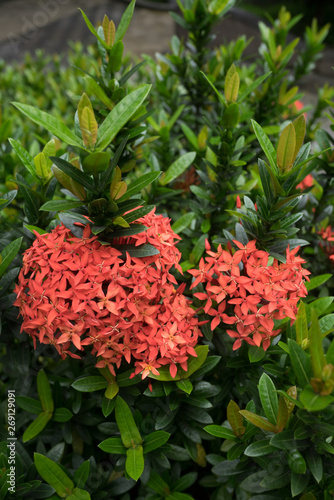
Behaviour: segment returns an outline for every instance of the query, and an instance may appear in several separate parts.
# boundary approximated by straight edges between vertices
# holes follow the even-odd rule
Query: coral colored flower
[[[296,255],[299,247],[290,251],[288,246],[286,253],[286,263],[280,263],[275,259],[272,265],[268,265],[269,253],[256,249],[256,240],[250,241],[245,245],[236,240],[232,240],[238,249],[234,252],[227,252],[219,245],[216,252],[211,251],[208,242],[206,245],[207,257],[201,260],[200,269],[187,271],[196,278],[191,287],[192,289],[201,282],[205,287],[205,292],[200,292],[193,294],[197,298],[206,302],[203,307],[205,313],[213,317],[211,324],[212,331],[220,324],[234,326],[226,330],[229,336],[235,339],[233,350],[238,349],[244,341],[250,345],[262,346],[265,350],[269,347],[272,337],[276,336],[281,330],[274,330],[274,321],[288,317],[292,320],[296,319],[297,305],[300,298],[308,294],[304,283],[310,272],[301,267],[305,261]]]
[[[308,174],[296,187],[296,189],[304,190],[314,185],[314,179],[312,175],[310,174]]]
[[[334,232],[331,227],[330,225],[325,228],[323,228],[319,231],[318,232],[323,240],[320,244],[320,246],[324,252],[325,253],[327,254],[328,258],[334,262]]]
[[[21,330],[32,336],[35,348],[36,341],[54,346],[63,359],[67,356],[78,358],[88,345],[98,360],[96,366],[100,368],[107,366],[114,376],[123,359],[128,363],[134,360],[135,374],[142,373],[143,379],[151,373],[157,375],[159,366],[169,365],[171,374],[175,377],[178,365],[187,370],[188,356],[197,356],[194,349],[200,336],[199,323],[190,302],[183,294],[184,287],[175,288],[176,281],[170,271],[173,266],[180,270],[179,262],[181,255],[175,246],[179,237],[172,231],[169,220],[153,211],[135,222],[144,224],[147,228],[145,232],[117,240],[117,245],[132,244],[137,246],[148,243],[160,251],[158,255],[142,258],[131,257],[127,252],[125,259],[117,248],[99,243],[96,236],[91,237],[89,224],[85,227],[82,238],[74,237],[63,224],[47,234],[37,235],[32,246],[23,254],[23,265],[15,291],[17,295],[15,305],[19,307],[23,320]]]

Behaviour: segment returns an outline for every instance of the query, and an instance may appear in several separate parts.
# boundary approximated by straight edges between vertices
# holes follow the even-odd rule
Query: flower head
[[[37,235],[34,244],[23,254],[23,265],[15,291],[17,295],[15,305],[19,307],[23,320],[21,330],[32,336],[36,348],[36,341],[54,346],[63,359],[68,355],[77,358],[90,345],[92,354],[98,358],[96,366],[100,368],[107,366],[113,375],[124,359],[129,363],[134,359],[135,373],[142,373],[143,379],[151,372],[155,374],[160,365],[170,365],[170,372],[175,375],[178,363],[186,370],[189,355],[196,356],[195,349],[200,333],[194,310],[180,289],[175,288],[176,281],[170,271],[173,266],[179,269],[180,252],[176,248],[177,235],[172,231],[169,220],[161,215],[156,215],[153,211],[136,221],[148,227],[145,232],[117,240],[117,245],[129,244],[138,245],[149,243],[159,250],[159,254],[139,259],[128,254],[125,260],[117,248],[99,243],[96,236],[91,237],[89,224],[85,227],[82,238],[74,237],[63,224],[47,234]]]
[[[296,319],[297,305],[300,298],[308,294],[304,283],[310,273],[301,266],[305,261],[297,255],[298,248],[286,250],[286,263],[279,263],[275,258],[272,264],[268,266],[269,254],[256,248],[256,240],[251,241],[244,245],[238,241],[232,240],[238,249],[234,252],[227,252],[219,245],[217,252],[212,252],[206,244],[208,256],[200,262],[200,271],[194,270],[188,271],[196,278],[191,288],[202,282],[206,291],[193,294],[199,299],[205,301],[204,312],[213,317],[211,324],[211,330],[215,329],[219,324],[228,325],[227,334],[235,340],[233,350],[238,349],[244,341],[250,345],[262,346],[265,350],[269,347],[272,337],[276,336],[280,331],[274,327],[274,321],[288,317],[292,320]]]

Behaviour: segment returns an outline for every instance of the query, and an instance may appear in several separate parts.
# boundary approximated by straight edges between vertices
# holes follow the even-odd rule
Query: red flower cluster
[[[188,355],[197,356],[194,348],[200,334],[199,323],[189,302],[183,294],[184,287],[175,289],[176,280],[169,272],[173,265],[179,270],[180,253],[175,246],[178,237],[172,230],[168,219],[153,212],[137,220],[148,228],[145,232],[118,240],[118,244],[131,243],[137,245],[149,243],[159,250],[159,255],[142,258],[130,257],[129,253],[123,260],[120,251],[110,246],[99,243],[96,236],[90,238],[90,227],[86,225],[82,238],[74,237],[66,227],[59,226],[48,234],[38,235],[32,246],[23,255],[23,265],[16,288],[17,299],[15,303],[24,319],[21,330],[27,332],[33,339],[36,348],[36,338],[42,343],[53,345],[64,360],[67,354],[75,359],[81,357],[69,349],[73,346],[79,351],[83,351],[84,346],[92,346],[92,354],[98,357],[97,368],[108,366],[111,373],[115,375],[114,366],[119,367],[123,358],[129,363],[134,358],[136,374],[142,372],[143,379],[151,372],[158,375],[157,369],[162,365],[169,365],[171,375],[175,377],[178,363],[186,371]]]
[[[331,227],[332,226],[327,226],[325,229],[323,228],[318,232],[323,240],[323,243],[320,243],[320,246],[327,255],[330,260],[334,261],[334,232]]]
[[[239,349],[244,339],[250,345],[262,346],[266,350],[269,346],[272,337],[278,334],[281,330],[274,330],[274,319],[281,319],[288,317],[294,321],[299,298],[308,295],[304,282],[310,272],[302,268],[304,260],[296,255],[299,248],[286,251],[286,264],[280,263],[275,259],[272,264],[268,265],[269,254],[265,251],[256,249],[256,240],[251,241],[244,245],[237,241],[233,240],[235,244],[239,249],[233,253],[225,250],[219,245],[217,252],[211,251],[209,243],[205,242],[208,256],[200,261],[199,270],[193,270],[187,271],[195,277],[192,288],[201,283],[206,285],[205,292],[197,293],[193,296],[206,301],[203,311],[213,317],[211,324],[211,330],[215,329],[221,322],[226,325],[236,325],[234,330],[227,329],[228,336],[237,339],[233,346],[233,350]]]

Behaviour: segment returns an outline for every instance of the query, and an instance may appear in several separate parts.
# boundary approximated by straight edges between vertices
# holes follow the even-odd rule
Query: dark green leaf
[[[77,379],[72,383],[72,387],[77,390],[81,392],[92,392],[106,388],[108,384],[107,380],[104,377],[100,376],[85,376]]]

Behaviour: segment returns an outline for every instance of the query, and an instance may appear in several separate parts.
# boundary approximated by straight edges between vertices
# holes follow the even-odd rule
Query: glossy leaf
[[[52,396],[51,387],[45,372],[42,368],[38,373],[37,378],[37,386],[38,392],[42,407],[45,412],[53,412],[54,408],[54,404]]]
[[[174,222],[172,226],[172,230],[177,234],[181,233],[182,232],[189,226],[196,216],[197,215],[193,212],[188,212],[180,217],[179,219]]]
[[[296,321],[296,340],[299,346],[302,346],[304,341],[308,341],[308,326],[307,322],[306,311],[304,303],[300,300]]]
[[[102,151],[111,143],[118,133],[131,118],[145,100],[150,90],[151,85],[144,85],[130,93],[117,104],[109,113],[99,128],[97,136],[97,141],[95,149],[97,151]]]
[[[117,396],[115,411],[115,416],[117,424],[121,434],[121,438],[123,443],[126,448],[129,448],[134,445],[138,445],[142,442],[142,438],[136,425],[129,407],[123,399],[119,396]]]
[[[120,40],[122,40],[127,30],[133,15],[135,4],[135,0],[132,0],[126,9],[117,28],[115,38],[115,43]]]
[[[164,431],[155,431],[145,437],[143,443],[143,453],[145,454],[150,452],[160,447],[167,442],[170,436],[170,434]]]
[[[231,400],[228,405],[227,408],[227,419],[231,426],[233,431],[236,436],[240,437],[244,434],[245,430],[245,428],[243,424],[243,419],[240,413],[240,409],[238,405],[233,401]]]
[[[113,437],[105,440],[101,442],[98,446],[101,450],[111,454],[126,454],[126,448],[123,444],[122,439],[117,437]]]
[[[304,389],[300,394],[300,400],[304,406],[308,411],[319,411],[323,410],[333,403],[334,397],[330,395],[323,395],[323,396],[319,394],[314,391],[311,385],[307,385]]]
[[[276,448],[272,445],[269,443],[269,439],[263,439],[265,440],[260,440],[255,442],[251,444],[245,449],[244,453],[246,456],[253,457],[264,456],[269,454],[273,452]]]
[[[39,180],[37,175],[33,157],[30,154],[27,150],[22,147],[20,143],[15,140],[11,138],[8,139],[12,147],[16,154],[22,162],[23,164],[32,176],[37,180]]]
[[[80,392],[92,392],[106,388],[108,384],[107,380],[104,377],[100,376],[85,376],[77,379],[72,383],[72,387]]]
[[[325,274],[317,276],[316,276],[310,279],[310,281],[305,283],[306,288],[309,292],[310,291],[320,286],[330,279],[332,276],[332,274]]]
[[[282,132],[279,139],[277,150],[277,165],[284,171],[289,168],[292,164],[294,159],[294,155],[296,147],[296,136],[295,129],[293,124],[289,124]]]
[[[95,191],[95,187],[93,181],[91,177],[72,165],[72,164],[60,158],[56,157],[51,157],[51,159],[57,167],[70,177],[72,179],[84,187],[91,191]]]
[[[293,156],[292,163],[294,162],[296,158],[301,147],[302,147],[306,131],[306,122],[304,114],[302,114],[292,122],[292,124],[295,130],[295,148]]]
[[[304,388],[308,384],[310,379],[312,375],[312,369],[311,362],[309,357],[297,343],[293,339],[288,339],[288,343],[290,356],[293,369],[298,381],[299,385]]]
[[[54,488],[56,492],[61,498],[65,498],[71,494],[74,487],[74,483],[63,470],[60,466],[45,456],[38,453],[34,453],[34,462],[37,470],[40,475],[48,484]]]
[[[277,161],[277,157],[276,152],[271,142],[266,134],[263,130],[261,126],[255,121],[251,120],[254,131],[257,138],[269,162],[270,170],[275,174],[279,173],[276,165]]]
[[[68,210],[79,207],[84,205],[85,203],[84,201],[74,200],[53,200],[47,202],[40,207],[41,212],[42,211],[59,211]]]
[[[38,125],[42,126],[51,133],[69,145],[76,146],[85,150],[82,140],[78,137],[62,122],[56,118],[47,113],[36,108],[30,105],[13,102],[12,104],[20,111],[26,116]]]
[[[126,193],[117,201],[120,202],[124,201],[126,200],[132,196],[138,193],[145,187],[153,182],[158,178],[161,172],[152,172],[145,174],[141,175],[138,179],[129,184]]]
[[[144,469],[144,463],[143,448],[140,444],[134,448],[128,448],[126,452],[126,460],[125,465],[126,471],[131,478],[137,481],[143,473]]]
[[[215,425],[209,425],[205,427],[204,426],[204,430],[213,436],[225,439],[234,440],[236,439],[236,436],[232,430],[223,426]]]
[[[167,170],[163,175],[160,180],[161,184],[165,185],[171,182],[177,178],[184,173],[187,169],[193,162],[196,156],[196,152],[190,152],[183,155],[176,160]]]
[[[1,255],[0,266],[0,277],[3,275],[10,264],[16,256],[21,246],[22,241],[22,237],[16,239],[6,246],[2,251],[0,255]]]
[[[275,426],[266,419],[263,417],[257,415],[247,410],[241,410],[240,412],[243,417],[254,425],[264,430],[272,432],[277,432],[277,430]]]
[[[322,373],[323,369],[327,363],[325,357],[322,344],[322,337],[319,324],[317,315],[314,309],[311,308],[311,317],[312,323],[309,332],[310,339],[310,343],[309,348],[311,356],[311,362],[313,373],[316,378],[322,379]]]
[[[22,439],[24,443],[32,439],[38,435],[45,427],[49,421],[52,417],[52,414],[48,412],[42,412],[27,428],[24,432],[23,435]]]
[[[267,418],[270,423],[276,425],[277,421],[278,405],[278,399],[275,386],[269,376],[265,373],[263,373],[259,381],[259,394],[264,411]]]

